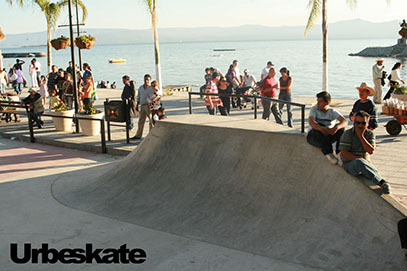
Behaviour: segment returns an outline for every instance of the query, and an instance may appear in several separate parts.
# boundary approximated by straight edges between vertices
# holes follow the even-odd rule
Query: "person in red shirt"
[[[261,92],[261,96],[277,99],[277,90],[279,87],[278,83],[275,81],[274,77],[276,73],[274,68],[272,66],[269,71],[268,75],[264,80],[262,84]],[[281,115],[278,109],[278,103],[273,101],[273,102],[267,99],[262,99],[263,111],[263,113],[262,118],[268,120],[270,115],[270,104],[271,106],[271,112],[272,112],[277,123],[282,124]]]

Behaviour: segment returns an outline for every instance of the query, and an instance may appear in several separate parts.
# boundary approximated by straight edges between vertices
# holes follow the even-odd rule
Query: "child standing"
[[[49,108],[51,109],[55,106],[59,104],[60,100],[60,98],[58,97],[55,89],[53,89],[52,91],[51,89],[49,103]]]
[[[161,103],[160,101],[161,97],[159,94],[159,90],[158,83],[155,79],[151,84],[151,86],[154,92],[153,96],[151,99],[150,108],[152,116],[152,121],[154,126],[157,120],[159,120],[159,112],[158,112],[161,107]]]
[[[41,76],[40,85],[40,94],[43,100],[43,101],[44,107],[46,103],[46,99],[48,90],[46,78],[43,74],[43,76]]]

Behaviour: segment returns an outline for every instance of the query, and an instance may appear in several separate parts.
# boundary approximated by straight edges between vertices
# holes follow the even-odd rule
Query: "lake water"
[[[270,59],[278,69],[284,66],[288,68],[293,78],[293,94],[299,96],[312,96],[321,90],[322,74],[322,42],[317,40],[292,40],[286,41],[197,42],[171,43],[161,43],[160,47],[162,71],[164,85],[192,84],[202,85],[205,67],[215,66],[225,73],[231,62],[236,58],[239,62],[239,67],[242,72],[246,68],[259,79],[261,71]],[[358,52],[366,47],[377,46],[390,46],[396,44],[396,38],[392,40],[386,39],[330,40],[328,44],[329,50],[328,58],[329,64],[329,89],[333,97],[348,98],[357,98],[355,87],[365,80],[372,86],[371,67],[375,62],[375,58],[351,57],[347,54]],[[121,77],[126,74],[141,84],[144,73],[149,73],[155,77],[153,44],[100,45],[96,44],[91,50],[82,50],[82,61],[90,63],[96,81],[105,80],[116,81],[118,87],[122,88]],[[66,68],[70,57],[70,50],[52,51],[53,63],[59,67]],[[2,49],[3,52],[46,52],[46,47],[26,47],[13,49]],[[384,63],[386,71],[390,72],[394,63],[401,60],[393,58],[387,58]],[[128,61],[124,64],[109,64],[108,60],[113,58],[123,58]],[[214,48],[233,48],[237,51],[229,52],[213,52]],[[404,64],[401,71],[401,77],[407,79],[407,69]],[[43,71],[46,72],[46,58],[38,58],[43,67]],[[4,59],[4,64],[15,63],[15,59]],[[28,78],[28,66],[26,63],[23,70]],[[23,59],[28,63],[31,59]]]

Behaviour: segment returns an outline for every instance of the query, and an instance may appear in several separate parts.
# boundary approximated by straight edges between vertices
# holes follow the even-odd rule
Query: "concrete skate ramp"
[[[70,207],[181,236],[230,248],[302,265],[327,270],[407,270],[406,262],[397,236],[397,221],[403,217],[401,213],[362,182],[344,172],[342,168],[329,164],[319,150],[307,144],[304,135],[258,131],[245,119],[245,129],[216,127],[213,122],[208,125],[160,122],[134,152],[119,162],[87,171],[66,175],[55,182],[51,191],[57,200]],[[219,118],[215,120],[222,125],[232,126],[234,120]],[[255,125],[265,126],[270,123],[257,121]]]

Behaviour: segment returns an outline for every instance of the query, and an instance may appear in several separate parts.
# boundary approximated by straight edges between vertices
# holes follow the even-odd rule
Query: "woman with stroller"
[[[400,78],[400,74],[399,72],[401,68],[402,64],[399,62],[397,62],[393,67],[390,76],[388,77],[390,82],[389,81],[390,88],[383,99],[383,100],[390,99],[391,97],[391,95],[394,91],[397,84],[400,86],[401,84],[405,84],[405,81]]]

